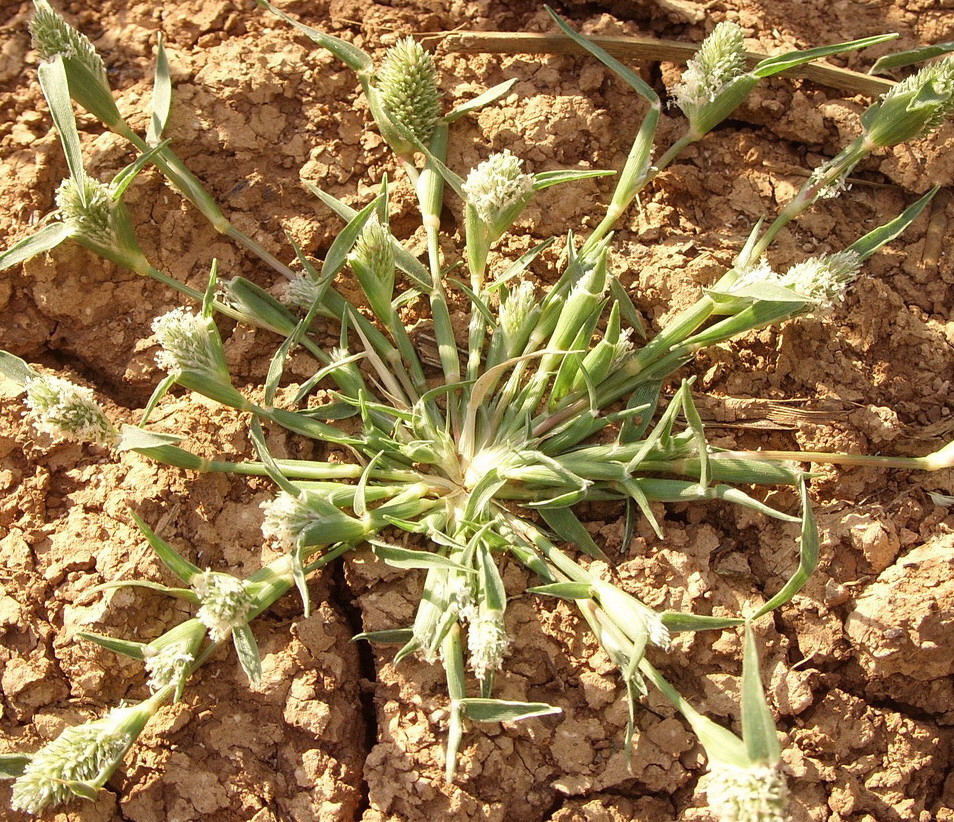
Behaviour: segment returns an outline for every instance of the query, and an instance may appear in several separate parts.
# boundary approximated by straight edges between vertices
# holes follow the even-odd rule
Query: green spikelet
[[[56,202],[60,209],[63,221],[69,225],[75,236],[84,238],[103,246],[111,246],[116,244],[115,232],[111,219],[113,204],[112,194],[108,186],[94,179],[87,177],[79,182],[71,178],[64,180],[57,192]]]
[[[714,101],[727,84],[744,73],[746,68],[743,37],[743,33],[740,27],[730,22],[724,22],[717,25],[712,32],[703,42],[695,57],[689,61],[681,83],[673,89],[673,95],[678,106],[685,111]]]
[[[866,139],[871,145],[886,147],[923,136],[940,126],[954,109],[954,56],[931,64],[894,86],[881,100],[866,111],[862,118]]]
[[[411,132],[420,142],[427,142],[434,130],[441,115],[440,94],[438,89],[436,72],[431,55],[416,41],[408,37],[401,40],[389,49],[376,78],[376,85],[381,93],[383,106],[388,114]]]
[[[34,47],[43,59],[51,59],[59,54],[66,60],[74,60],[84,65],[90,73],[100,76],[105,83],[106,73],[103,61],[88,38],[70,25],[54,11],[52,7],[43,0],[35,0],[35,14],[29,24]]]

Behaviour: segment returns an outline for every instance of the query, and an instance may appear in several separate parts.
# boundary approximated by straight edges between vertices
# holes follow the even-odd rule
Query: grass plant
[[[553,15],[563,34],[622,78],[647,106],[604,218],[588,236],[569,235],[554,285],[540,290],[528,274],[555,237],[514,260],[501,260],[494,250],[539,190],[613,172],[575,169],[529,174],[519,158],[504,150],[461,177],[445,164],[448,134],[455,121],[510,92],[507,82],[445,113],[431,55],[412,39],[401,40],[378,66],[363,50],[259,3],[350,67],[366,95],[377,127],[414,186],[428,247],[422,262],[391,231],[389,181],[359,210],[310,187],[345,224],[319,265],[295,247],[296,267],[286,266],[233,226],[162,136],[170,113],[171,81],[160,39],[150,129],[141,137],[119,115],[99,55],[45,0],[35,0],[34,41],[44,61],[38,73],[71,173],[58,191],[56,218],[0,256],[3,269],[71,240],[134,272],[163,282],[194,302],[156,319],[153,328],[167,373],[138,425],[113,426],[90,392],[44,374],[9,353],[0,358],[5,374],[23,386],[36,428],[184,469],[271,477],[277,492],[264,511],[263,538],[283,547],[280,557],[245,579],[192,565],[134,513],[144,537],[181,584],[172,588],[147,580],[112,580],[106,586],[143,585],[191,603],[195,616],[148,643],[82,632],[82,638],[143,662],[152,695],[67,732],[36,753],[0,756],[3,774],[14,780],[13,807],[33,813],[76,797],[94,798],[159,706],[180,698],[191,676],[220,646],[231,644],[250,682],[262,681],[253,620],[292,588],[310,611],[307,576],[348,551],[369,549],[392,567],[424,573],[423,589],[414,623],[362,636],[366,641],[399,644],[395,663],[415,653],[444,666],[449,704],[445,771],[453,781],[463,734],[470,723],[514,721],[561,712],[559,706],[496,699],[493,685],[508,650],[501,561],[519,562],[539,580],[529,592],[571,601],[620,672],[631,717],[623,745],[631,747],[642,698],[655,687],[674,704],[706,750],[711,772],[709,804],[725,820],[782,820],[787,793],[776,731],[762,688],[753,623],[794,597],[818,563],[818,536],[808,492],[809,476],[796,462],[860,462],[928,470],[954,465],[954,445],[926,457],[890,458],[829,454],[729,452],[710,445],[686,379],[667,403],[662,390],[699,351],[756,329],[831,308],[860,273],[866,260],[918,218],[934,191],[839,252],[808,259],[781,274],[764,257],[777,233],[821,198],[839,195],[847,174],[870,152],[924,135],[941,122],[954,105],[954,61],[936,61],[893,88],[865,112],[859,137],[817,171],[766,226],[757,222],[732,267],[651,338],[608,257],[615,225],[662,170],[731,114],[760,80],[818,59],[884,41],[887,35],[747,62],[739,28],[722,22],[702,45],[669,95],[685,117],[685,132],[653,160],[663,99],[633,71]],[[800,527],[798,568],[782,588],[734,618],[654,611],[613,580],[606,555],[575,512],[584,501],[615,501],[631,522],[643,515],[662,537],[651,503],[721,500]],[[246,278],[219,279],[215,264],[202,294],[153,267],[139,243],[122,195],[139,172],[150,163],[217,229],[239,243],[287,279],[284,302]],[[674,632],[743,630],[741,736],[705,717],[677,692],[659,670]],[[240,462],[204,460],[148,426],[153,408],[174,384],[247,414],[257,459]],[[253,402],[232,383],[216,321],[218,313],[274,332],[280,337],[259,401]],[[139,156],[107,184],[85,172],[72,105],[77,104],[127,140]],[[351,463],[275,458],[266,445],[266,425],[351,452]],[[399,306],[410,297],[429,307],[438,365],[430,365],[401,321]],[[311,353],[316,367],[287,408],[276,401],[289,354],[298,347]],[[452,257],[439,234],[445,193],[463,214],[462,248]],[[790,486],[800,499],[800,511],[778,510],[759,498],[762,486]],[[471,309],[464,340],[457,338],[448,306],[449,290],[462,291]],[[338,328],[339,346],[328,352],[315,342],[317,331]],[[351,277],[364,295],[362,306],[349,301],[338,286]],[[401,530],[415,547],[397,544]]]

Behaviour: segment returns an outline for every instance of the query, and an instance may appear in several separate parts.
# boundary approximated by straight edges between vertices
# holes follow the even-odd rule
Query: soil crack
[[[357,652],[360,676],[359,689],[361,704],[361,711],[364,721],[364,756],[366,759],[378,739],[378,722],[375,701],[375,690],[374,686],[377,681],[377,672],[372,646],[366,642],[360,641],[355,644]],[[344,566],[341,562],[333,563],[331,570],[332,590],[332,600],[344,616],[353,636],[364,631],[360,608],[354,603],[352,592],[345,579]],[[363,775],[359,786],[361,797],[357,807],[356,819],[360,819],[371,807],[370,798],[370,785]]]

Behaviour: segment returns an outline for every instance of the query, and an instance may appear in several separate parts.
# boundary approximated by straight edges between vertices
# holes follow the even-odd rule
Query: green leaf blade
[[[71,236],[71,230],[64,222],[57,221],[46,224],[30,236],[16,243],[0,255],[0,272],[55,248]]]
[[[473,721],[482,722],[514,722],[539,717],[563,713],[562,709],[545,703],[531,703],[496,699],[474,698],[466,698],[459,701],[461,707],[465,716]]]

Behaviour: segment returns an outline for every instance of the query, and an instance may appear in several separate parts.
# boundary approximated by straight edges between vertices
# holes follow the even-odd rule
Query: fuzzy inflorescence
[[[47,807],[68,802],[76,796],[69,788],[69,782],[92,783],[116,767],[133,740],[133,735],[123,726],[143,709],[137,707],[117,708],[101,719],[65,729],[61,735],[34,754],[24,772],[14,783],[12,793],[12,807],[33,814],[39,814]]]
[[[231,575],[210,571],[195,575],[192,581],[192,587],[202,604],[196,616],[208,629],[210,637],[213,641],[221,641],[227,638],[234,629],[246,623],[253,604],[244,582]]]
[[[746,64],[742,29],[737,25],[727,21],[718,24],[713,31],[704,41],[696,55],[688,61],[680,83],[671,90],[677,106],[685,111],[714,101],[729,83],[745,72]]]
[[[82,237],[104,246],[110,246],[114,238],[111,217],[113,201],[109,186],[87,176],[78,182],[71,178],[64,180],[57,191],[56,200],[62,218],[76,236]]]
[[[57,56],[80,61],[89,70],[105,79],[106,73],[102,59],[89,39],[70,25],[44,0],[34,0],[35,13],[29,25],[34,47],[43,59],[50,59]]]
[[[470,172],[463,186],[469,204],[474,207],[482,221],[489,224],[494,223],[502,213],[506,212],[528,196],[533,189],[533,177],[524,172],[522,161],[506,149],[502,152],[493,154]]]
[[[857,279],[861,266],[861,257],[850,249],[837,253],[811,258],[790,268],[780,279],[782,285],[792,288],[795,292],[808,298],[820,310],[829,310],[841,302],[848,287]]]
[[[147,683],[150,689],[155,692],[179,680],[188,667],[195,661],[194,655],[184,650],[181,646],[173,645],[168,645],[145,657],[144,664],[148,679]],[[208,628],[208,623],[204,622]]]
[[[221,369],[219,353],[208,319],[199,314],[184,308],[177,308],[153,320],[152,329],[162,350],[156,356],[157,364],[171,372],[189,371],[212,376],[219,376]]]
[[[915,134],[905,135],[903,139],[913,139],[924,135],[934,130],[946,120],[954,109],[954,57],[948,57],[929,65],[898,83],[883,96],[882,105],[890,110],[890,104],[894,101],[906,101],[909,109],[919,109],[921,113],[921,121]]]
[[[110,447],[115,446],[119,439],[118,431],[108,419],[100,405],[96,402],[90,389],[78,386],[62,378],[43,375],[38,375],[28,381],[27,386],[26,403],[35,428],[57,439],[67,439]]]
[[[504,655],[509,647],[510,642],[501,611],[478,609],[469,621],[468,634],[469,666],[478,680],[483,681],[490,675],[501,668]]]
[[[741,271],[733,287],[736,292],[763,284],[785,287],[807,299],[816,313],[823,313],[831,310],[842,301],[847,290],[858,277],[863,259],[855,252],[847,249],[840,252],[810,258],[789,268],[784,274],[776,273],[765,258]]]
[[[349,516],[320,495],[306,491],[296,496],[283,491],[272,500],[262,504],[265,516],[262,527],[263,535],[288,548],[296,546],[304,537],[321,544],[358,541],[368,534],[370,527],[367,521]]]
[[[785,778],[777,767],[765,765],[755,765],[746,768],[725,764],[716,764],[711,768],[707,789],[710,807],[718,816],[721,822],[785,822],[788,818],[785,810],[788,796],[788,790]]]
[[[406,128],[420,141],[426,143],[432,134],[441,115],[440,93],[437,84],[437,75],[431,55],[414,38],[406,37],[390,48],[375,78],[377,87],[381,93],[384,107],[388,114]]]
[[[313,305],[320,295],[320,285],[315,279],[305,275],[298,275],[295,279],[284,282],[280,295],[281,301],[290,306],[294,306],[308,310]]]

